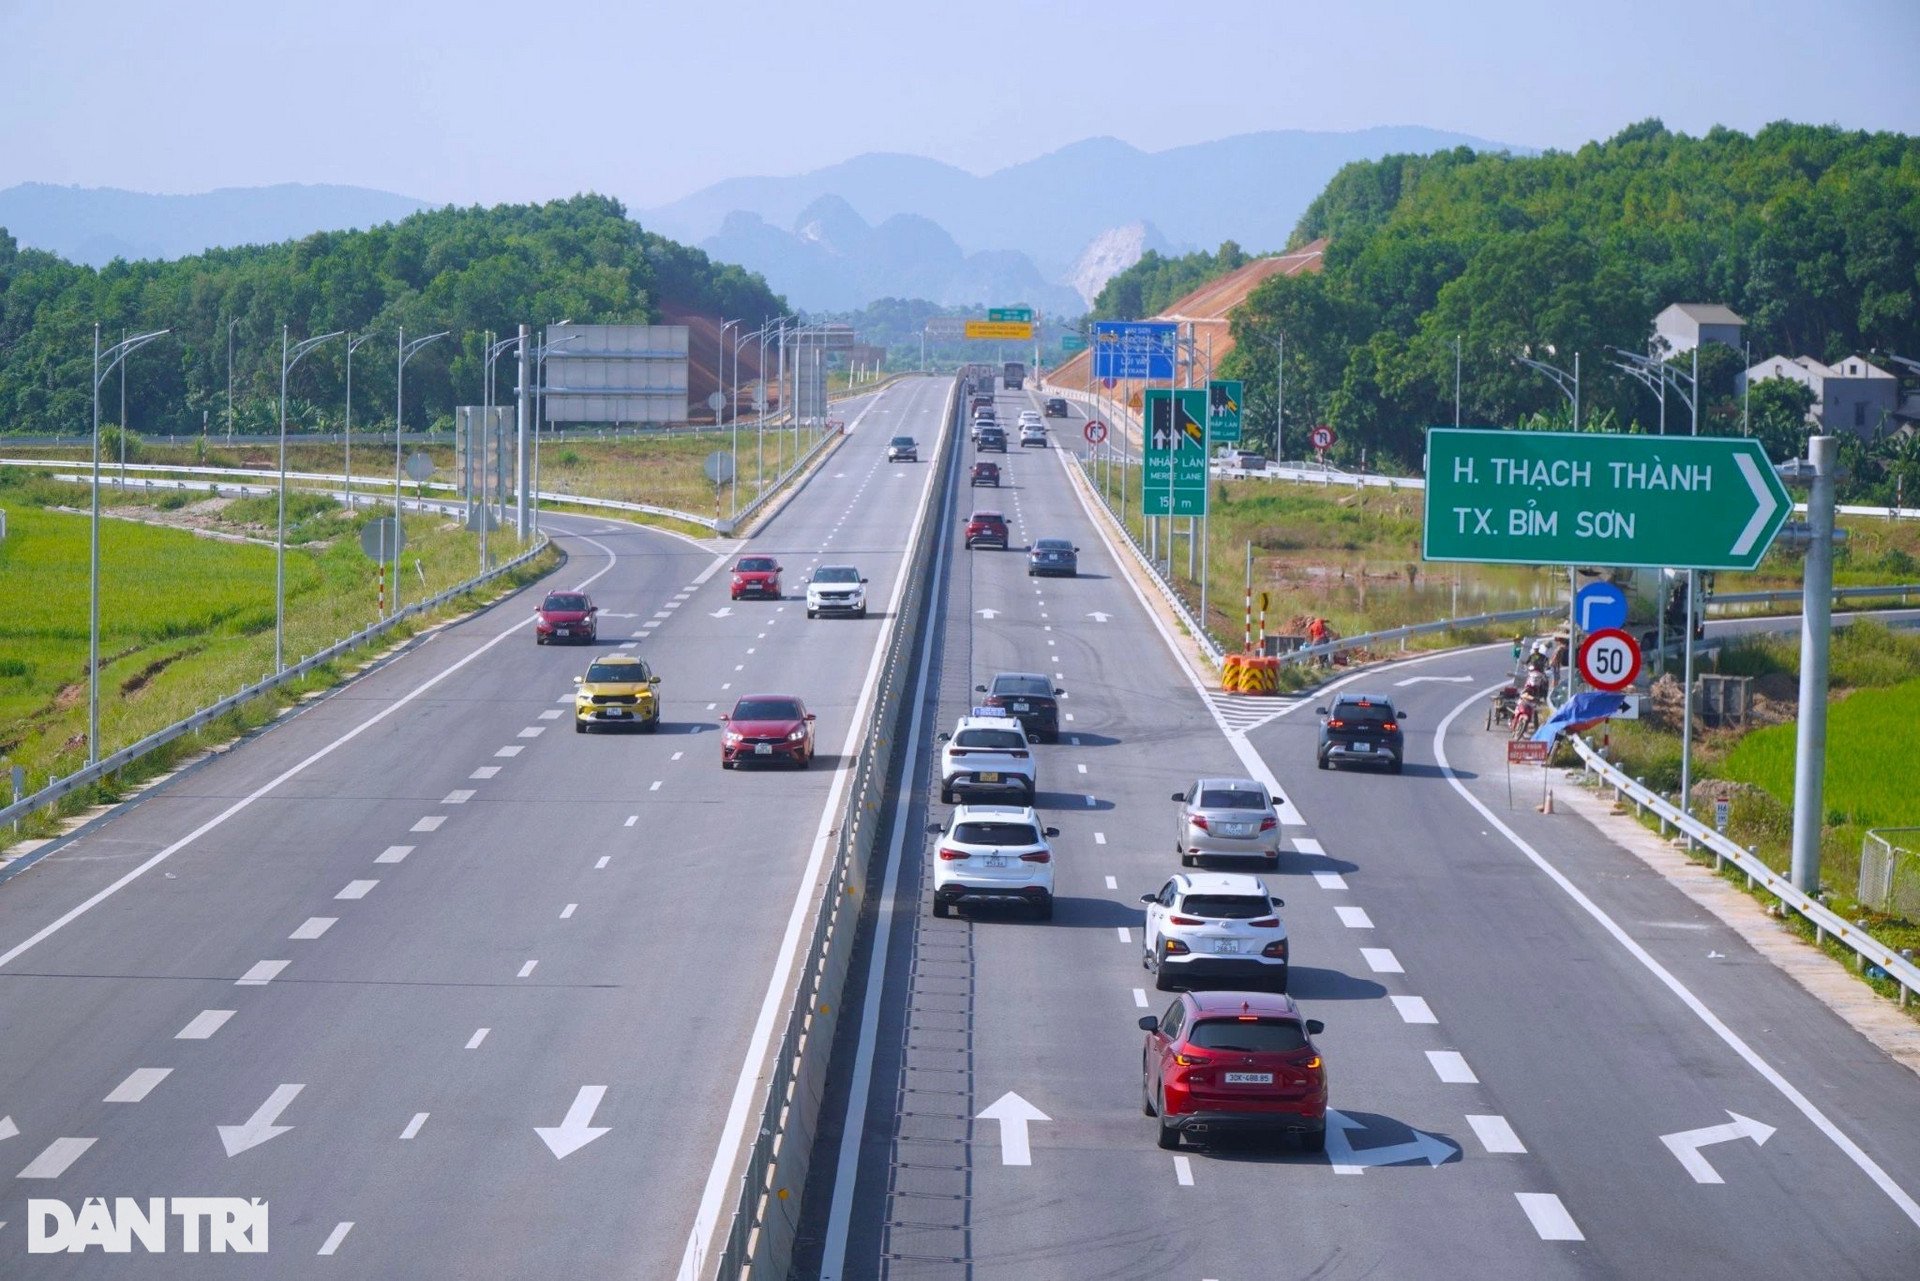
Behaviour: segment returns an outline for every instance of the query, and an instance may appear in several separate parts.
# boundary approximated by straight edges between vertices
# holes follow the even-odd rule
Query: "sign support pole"
[[[1684,684],[1681,777],[1681,811],[1683,815],[1691,816],[1691,751],[1694,693],[1694,665],[1695,661],[1694,624],[1696,570],[1689,568],[1686,572],[1686,607],[1681,640],[1684,648],[1683,677]],[[1692,840],[1688,837],[1688,848],[1692,849]]]
[[[1821,831],[1824,814],[1823,773],[1825,763],[1828,692],[1837,437],[1822,435],[1809,439],[1809,460],[1816,469],[1807,508],[1812,541],[1806,554],[1791,863],[1790,870],[1794,886],[1809,895],[1819,892]]]

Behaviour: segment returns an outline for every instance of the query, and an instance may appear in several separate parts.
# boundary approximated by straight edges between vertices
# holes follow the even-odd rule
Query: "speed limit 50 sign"
[[[1632,685],[1640,673],[1642,658],[1638,644],[1632,636],[1624,630],[1611,628],[1592,631],[1581,645],[1578,654],[1578,667],[1582,678],[1594,688],[1615,693]]]

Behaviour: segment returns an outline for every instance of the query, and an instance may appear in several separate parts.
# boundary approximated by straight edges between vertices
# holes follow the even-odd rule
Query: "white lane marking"
[[[373,861],[378,864],[399,863],[416,848],[410,845],[393,845],[388,848]]]
[[[529,726],[519,731],[517,735],[518,738],[530,739],[540,737],[545,731],[545,726]]]
[[[575,694],[571,692],[559,695],[555,702],[563,704],[569,704],[574,700]]]
[[[516,977],[525,978],[530,976],[534,970],[537,964],[537,960],[528,960],[521,968]]]
[[[463,804],[470,800],[476,793],[474,789],[458,789],[451,792],[442,800],[442,804],[452,805]]]
[[[754,655],[757,651],[756,647],[749,647],[746,651],[748,655]]]
[[[1057,642],[1053,639],[1049,638],[1047,642],[1048,646],[1055,646]]]
[[[1107,842],[1104,833],[1098,832],[1094,832],[1094,840],[1096,845],[1105,845]]]
[[[399,1136],[401,1140],[410,1140],[416,1137],[429,1117],[429,1113],[421,1112],[414,1115]]]
[[[481,1027],[474,1032],[464,1048],[468,1050],[475,1050],[484,1042],[490,1031],[490,1027]]]
[[[1361,948],[1361,953],[1369,968],[1376,973],[1404,973],[1403,968],[1391,950],[1383,948]]]
[[[330,917],[310,917],[289,936],[290,941],[309,941],[319,939],[335,924],[338,918]]]
[[[610,856],[602,855],[596,862],[594,866],[595,870],[605,869],[610,861]]]
[[[1087,766],[1082,763],[1077,765],[1077,772],[1083,775],[1087,773]]]
[[[662,610],[654,614],[652,618],[656,620],[668,619],[671,615],[669,610]]]
[[[1129,928],[1121,926],[1116,926],[1116,934],[1120,941],[1128,944],[1131,940]]]
[[[1069,722],[1072,722],[1076,719],[1072,713],[1064,713],[1064,719]]]
[[[344,1240],[354,1225],[354,1221],[344,1221],[337,1224],[330,1233],[318,1251],[319,1256],[332,1256]]]
[[[1144,989],[1138,988],[1134,988],[1132,993],[1136,1007],[1144,1009],[1149,1007],[1149,1001]]]
[[[1477,1115],[1469,1114],[1465,1118],[1486,1151],[1491,1154],[1512,1153],[1525,1153],[1526,1149],[1505,1117],[1497,1115]]]
[[[1085,795],[1084,799],[1086,807],[1095,807],[1097,804],[1096,798],[1092,795]]]
[[[1581,1241],[1585,1238],[1556,1194],[1545,1193],[1516,1193],[1515,1196],[1537,1234],[1543,1241]]]
[[[633,827],[637,824],[638,815],[631,815],[624,821],[623,827]]]
[[[744,665],[735,665],[734,670],[738,672],[744,671]]]
[[[727,690],[731,688],[731,682],[726,682],[721,685],[722,690]]]
[[[1116,877],[1109,875],[1105,877],[1105,885],[1108,890],[1118,890]]]
[[[567,919],[571,918],[577,909],[578,905],[577,903],[566,904],[560,913],[560,919]]]
[[[684,751],[674,751],[669,759],[673,761],[678,761],[682,759],[684,755]]]
[[[710,702],[710,703],[706,705],[706,710],[711,711],[715,710],[718,704]]]
[[[510,745],[498,749],[494,755],[498,758],[507,758],[516,757],[524,751],[524,745]]]
[[[175,1039],[203,1040],[212,1037],[236,1012],[232,1010],[207,1009],[197,1015],[175,1035]]]
[[[171,1068],[141,1068],[135,1070],[103,1099],[104,1103],[139,1103],[172,1072]]]
[[[476,780],[486,780],[494,778],[500,771],[500,766],[483,766],[474,770],[469,779]]]
[[[1349,888],[1342,875],[1335,872],[1316,871],[1312,875],[1320,888],[1331,890],[1339,890],[1343,891]]]
[[[269,983],[291,963],[287,960],[264,960],[256,963],[245,974],[235,981],[235,985],[265,985]]]
[[[1476,1084],[1478,1079],[1466,1062],[1463,1055],[1456,1051],[1442,1051],[1430,1050],[1425,1052],[1440,1081],[1451,1084]]]
[[[629,641],[618,644],[617,648],[621,650],[629,650],[637,648],[637,642],[633,641]]]
[[[416,832],[428,833],[438,830],[446,820],[446,816],[424,816],[415,823],[410,830]]]
[[[1323,845],[1319,840],[1309,837],[1293,837],[1292,842],[1296,852],[1307,855],[1324,856],[1325,852]]]
[[[1436,762],[1445,774],[1450,786],[1488,822],[1547,876],[1701,1020],[1716,1036],[1784,1097],[1838,1147],[1914,1223],[1920,1226],[1920,1204],[1792,1083],[1764,1059],[1601,908],[1466,788],[1445,751],[1445,736],[1450,725],[1466,708],[1485,706],[1483,701],[1496,687],[1490,687],[1464,699],[1437,724],[1434,734]]]
[[[659,791],[662,785],[662,781],[656,779],[650,786],[649,791]]]
[[[350,882],[334,896],[338,900],[356,900],[364,898],[379,882],[375,879],[357,879]]]
[[[1397,994],[1389,997],[1402,1021],[1409,1024],[1437,1024],[1437,1018],[1432,1011],[1428,1002],[1423,997]]]
[[[1362,907],[1347,905],[1338,905],[1335,910],[1344,926],[1354,929],[1372,929],[1373,924],[1367,912]]]
[[[62,1137],[54,1140],[16,1176],[25,1179],[57,1179],[87,1150],[97,1141],[92,1137]]]
[[[1190,1159],[1183,1155],[1175,1155],[1173,1162],[1178,1186],[1194,1186],[1194,1181]]]
[[[561,709],[556,708],[544,710],[538,714],[538,719],[545,721],[551,721],[559,719],[564,713]]]

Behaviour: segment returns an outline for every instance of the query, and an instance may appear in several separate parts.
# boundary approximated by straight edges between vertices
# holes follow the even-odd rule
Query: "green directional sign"
[[[1088,344],[1086,337],[1076,333],[1070,333],[1062,336],[1062,349],[1067,352],[1077,352],[1085,349]]]
[[[1434,427],[1428,431],[1423,553],[1427,560],[1709,569],[1754,569],[1793,509],[1791,500],[1757,440],[1509,431]]]
[[[1164,389],[1146,391],[1143,402],[1146,437],[1143,491],[1144,514],[1150,516],[1199,516],[1207,513],[1207,389],[1197,388],[1171,391]]]
[[[1242,410],[1244,403],[1244,384],[1238,380],[1211,380],[1208,385],[1208,413],[1207,430],[1212,444],[1235,443],[1241,441]]]
[[[1031,323],[1033,319],[1032,309],[1025,307],[1010,307],[1008,308],[990,308],[988,314],[988,321],[995,322]]]

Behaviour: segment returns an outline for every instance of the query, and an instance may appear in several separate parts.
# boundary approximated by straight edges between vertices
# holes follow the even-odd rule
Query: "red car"
[[[778,600],[782,597],[781,567],[772,557],[742,557],[733,569],[731,583],[731,599],[737,601],[747,596]]]
[[[1147,1035],[1142,1059],[1143,1111],[1159,1118],[1158,1143],[1162,1149],[1178,1148],[1182,1134],[1198,1137],[1218,1133],[1294,1134],[1307,1152],[1324,1151],[1327,1101],[1326,1074],[1322,1058],[1310,1039],[1325,1030],[1321,1021],[1303,1018],[1292,998],[1282,993],[1226,991],[1183,992],[1161,1017],[1143,1016],[1138,1023]]]
[[[814,755],[814,715],[807,711],[799,698],[785,695],[751,695],[740,697],[729,714],[722,716],[722,768],[733,769],[742,761],[787,762],[806,769]]]
[[[996,488],[1000,486],[1000,468],[995,462],[976,462],[971,469],[970,482],[972,486],[990,485]]]
[[[979,546],[996,546],[1003,550],[1008,547],[1009,535],[1006,522],[1002,513],[989,511],[976,511],[970,515],[966,529],[964,544],[969,549]]]
[[[536,614],[536,644],[544,644],[556,639],[576,640],[591,644],[597,640],[597,607],[584,592],[552,592],[545,597]]]

